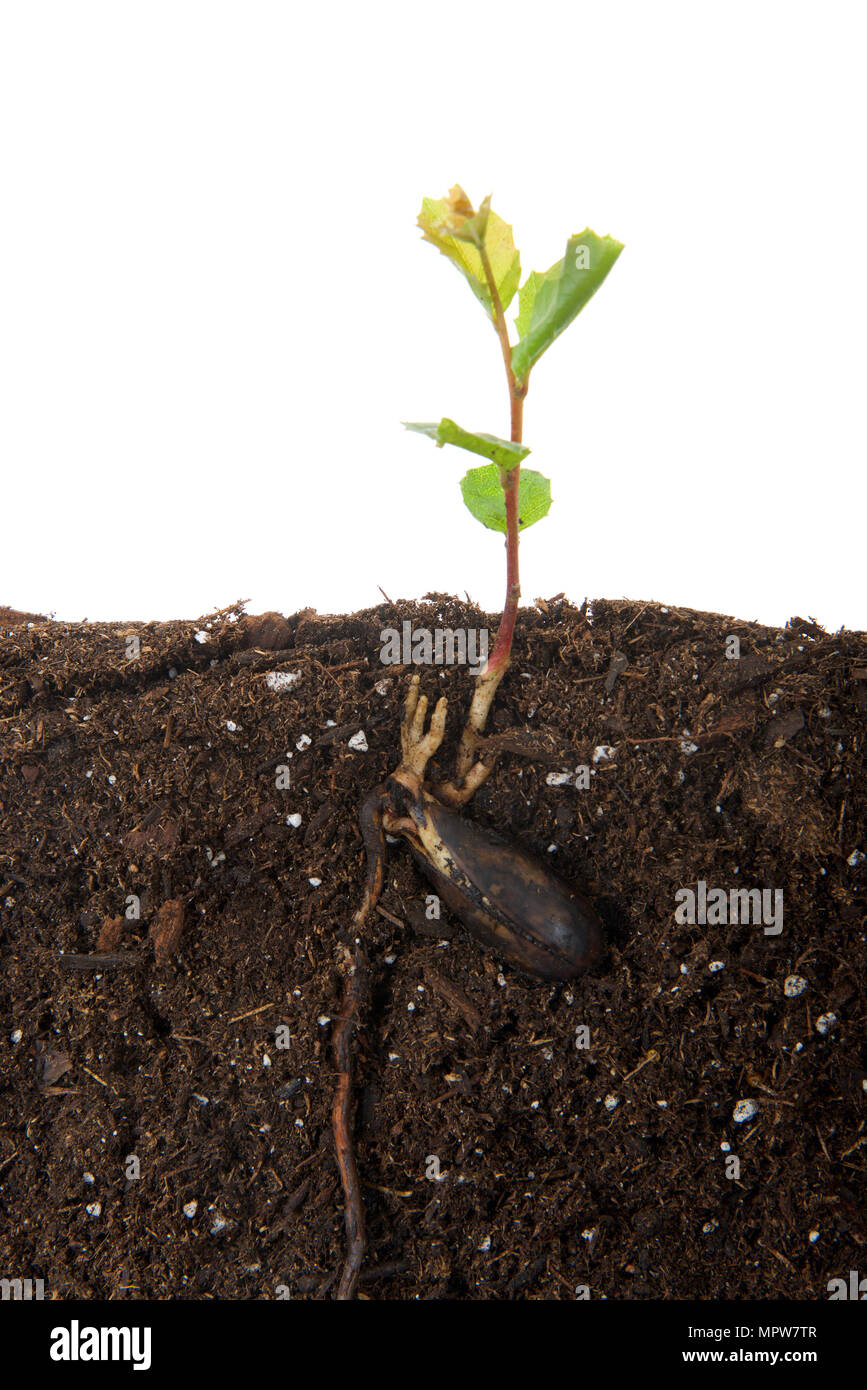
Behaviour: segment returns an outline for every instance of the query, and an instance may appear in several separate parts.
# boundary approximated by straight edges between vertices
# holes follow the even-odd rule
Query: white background
[[[524,417],[530,464],[552,477],[552,513],[521,537],[523,595],[652,599],[781,624],[798,613],[830,626],[867,627],[864,569],[865,105],[863,7],[853,3],[546,3],[227,3],[29,1],[0,8],[0,510],[0,603],[76,619],[193,617],[244,596],[252,609],[346,611],[428,591],[466,592],[488,609],[503,601],[503,542],[468,516],[457,486],[470,457],[403,431],[399,421],[452,417],[468,428],[508,435],[507,397],[496,337],[463,279],[414,226],[421,201],[460,182],[475,202],[493,191],[495,209],[513,224],[525,271],[547,268],[586,224],[627,244],[599,295],[535,368]]]

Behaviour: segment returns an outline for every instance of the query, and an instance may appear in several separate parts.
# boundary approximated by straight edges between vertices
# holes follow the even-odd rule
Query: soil
[[[592,975],[555,987],[502,966],[450,919],[427,920],[425,885],[403,844],[391,845],[384,896],[364,931],[373,990],[357,1041],[355,1134],[370,1240],[359,1296],[372,1299],[616,1299],[827,1297],[827,1284],[867,1261],[865,967],[867,634],[831,634],[797,617],[783,631],[712,614],[624,601],[576,607],[558,598],[520,612],[512,667],[498,694],[489,731],[501,759],[465,814],[519,840],[592,898],[606,925],[608,958]],[[330,1298],[344,1251],[342,1198],[331,1141],[332,1028],[343,984],[335,961],[364,887],[358,802],[395,767],[408,669],[379,662],[383,627],[496,627],[473,606],[439,594],[342,616],[244,614],[240,606],[190,622],[65,624],[0,608],[0,1275],[44,1278],[48,1298]],[[680,924],[677,893],[698,885],[783,890],[783,931],[768,935],[761,924]],[[465,666],[421,667],[423,688],[451,696],[449,731],[434,770],[447,777],[473,682]],[[588,788],[549,776],[591,767]],[[299,676],[272,690],[269,671]]]

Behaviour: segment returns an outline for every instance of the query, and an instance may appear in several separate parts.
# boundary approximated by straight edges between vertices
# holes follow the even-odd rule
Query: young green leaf
[[[511,303],[520,281],[520,257],[514,243],[512,228],[490,208],[490,197],[486,198],[477,213],[460,186],[456,185],[445,199],[424,198],[418,219],[424,238],[432,243],[457,266],[490,316],[494,319],[494,308],[482,261],[480,246],[484,245],[501,305],[504,309]]]
[[[531,272],[520,291],[516,325],[520,341],[512,348],[512,369],[517,380],[523,381],[533,365],[552,343],[569,325],[604,281],[623,248],[622,244],[610,237],[599,237],[589,229],[569,239],[564,257],[544,273]]]
[[[447,443],[457,446],[488,459],[506,470],[520,463],[531,451],[527,446],[489,434],[468,432],[448,418],[444,418],[438,423],[404,423],[405,428],[425,435],[430,438],[440,447]]]
[[[493,463],[482,467],[470,469],[461,481],[461,489],[465,504],[474,517],[489,529],[505,534],[507,530],[505,496],[498,467]],[[525,529],[546,515],[551,507],[550,481],[539,472],[522,468],[519,481],[519,531]]]

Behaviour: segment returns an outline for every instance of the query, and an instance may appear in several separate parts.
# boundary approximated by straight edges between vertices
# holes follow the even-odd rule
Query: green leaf
[[[610,237],[600,237],[589,229],[569,239],[564,257],[544,273],[531,272],[520,291],[516,326],[520,340],[512,349],[512,367],[517,381],[523,381],[531,368],[551,344],[569,325],[601,285],[623,249],[622,244]]]
[[[505,500],[500,471],[494,463],[469,470],[461,481],[461,488],[465,504],[474,517],[489,529],[505,534],[507,530]],[[551,507],[550,481],[539,472],[522,468],[519,481],[519,531],[525,529],[546,515]]]
[[[444,418],[438,423],[404,423],[405,428],[425,435],[430,438],[440,447],[447,443],[457,446],[488,459],[507,470],[520,463],[532,451],[526,446],[490,434],[467,432],[449,418]]]
[[[418,219],[424,238],[432,243],[457,266],[490,316],[494,317],[493,303],[484,270],[480,249],[483,244],[490,263],[492,274],[503,309],[511,303],[520,281],[520,257],[514,243],[512,228],[490,208],[490,195],[485,199],[477,213],[460,186],[456,185],[445,199],[424,199]]]

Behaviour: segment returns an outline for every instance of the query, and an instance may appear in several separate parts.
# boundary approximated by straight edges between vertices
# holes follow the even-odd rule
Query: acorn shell
[[[428,796],[424,806],[445,852],[437,855],[438,865],[416,846],[411,847],[415,861],[449,908],[482,945],[492,950],[517,967],[547,980],[569,980],[598,962],[604,953],[602,924],[591,903],[520,846],[463,819]]]

